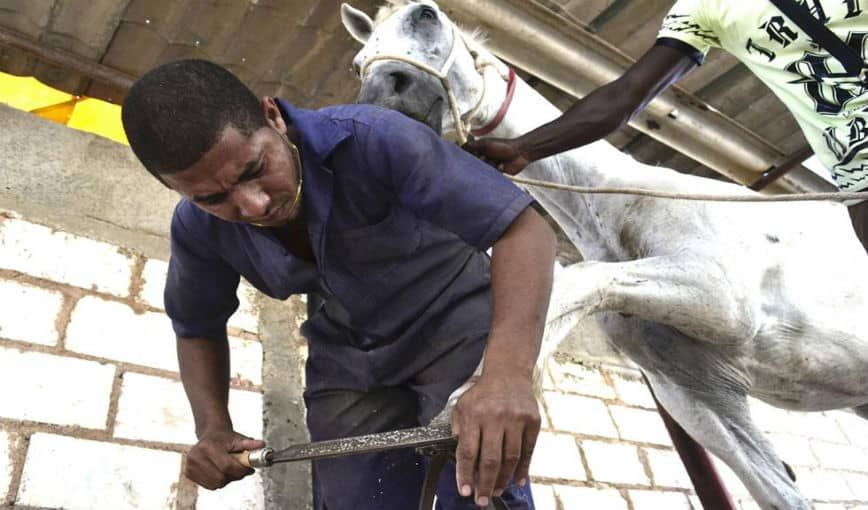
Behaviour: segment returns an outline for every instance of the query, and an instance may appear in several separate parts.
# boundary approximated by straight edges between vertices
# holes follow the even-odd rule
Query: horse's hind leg
[[[649,380],[661,404],[692,437],[726,463],[738,476],[763,510],[811,510],[811,505],[799,492],[792,478],[791,470],[775,453],[771,444],[757,428],[750,417],[746,395],[716,388],[707,388],[700,391],[685,388],[660,377],[649,374]]]
[[[691,437],[726,463],[736,473],[762,510],[810,510],[810,504],[799,492],[786,466],[775,452],[771,444],[755,425],[750,415],[747,399],[751,386],[751,380],[744,370],[739,349],[695,340],[670,327],[615,315],[610,317],[606,330],[644,370],[660,403]]]

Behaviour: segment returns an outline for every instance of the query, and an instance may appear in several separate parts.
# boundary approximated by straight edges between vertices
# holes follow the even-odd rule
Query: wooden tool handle
[[[229,454],[245,467],[257,469],[270,466],[272,462],[271,455],[275,452],[270,448],[267,447],[258,449],[234,453]]]
[[[244,466],[248,468],[252,468],[250,461],[250,451],[245,450],[245,451],[233,453],[230,454],[234,459]]]

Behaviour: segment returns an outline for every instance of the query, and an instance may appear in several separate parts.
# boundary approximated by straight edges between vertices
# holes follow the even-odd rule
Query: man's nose
[[[233,193],[233,197],[237,205],[240,218],[244,220],[255,220],[267,215],[270,203],[270,198],[266,192],[259,186],[254,183],[244,183],[236,187]]]

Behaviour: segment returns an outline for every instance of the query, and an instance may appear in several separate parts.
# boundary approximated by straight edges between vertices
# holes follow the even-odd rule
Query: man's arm
[[[473,141],[465,145],[465,149],[495,165],[505,173],[515,175],[532,162],[559,153],[591,143],[607,136],[626,123],[660,93],[695,67],[694,52],[685,44],[685,48],[656,44],[618,79],[597,89],[584,98],[579,100],[559,118],[515,139],[502,139],[492,138]]]
[[[477,505],[486,506],[492,494],[500,496],[512,478],[523,485],[527,478],[531,456],[540,428],[539,411],[533,388],[533,370],[539,351],[552,284],[552,271],[555,254],[555,235],[545,221],[533,208],[527,207],[515,220],[494,245],[491,264],[492,280],[492,322],[485,354],[482,374],[476,385],[460,398],[452,415],[453,432],[459,437],[457,456],[457,481],[460,493],[470,497],[474,485]],[[478,480],[474,484],[474,472],[478,462]]]
[[[248,438],[234,431],[228,409],[230,360],[228,342],[225,336],[220,340],[177,337],[177,348],[181,378],[193,411],[198,442],[187,454],[186,476],[197,484],[212,490],[220,488],[230,482],[251,474],[253,470],[242,465],[229,454],[264,447],[264,442]]]

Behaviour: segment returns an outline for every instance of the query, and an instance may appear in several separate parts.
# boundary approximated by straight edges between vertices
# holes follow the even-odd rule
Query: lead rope
[[[519,184],[584,194],[620,194],[655,198],[681,200],[719,202],[793,202],[816,201],[835,201],[840,202],[854,200],[868,200],[868,191],[852,192],[834,192],[804,193],[781,195],[765,195],[755,194],[745,195],[682,193],[651,190],[639,188],[619,187],[596,187],[576,186],[511,176],[506,176],[511,180]]]

